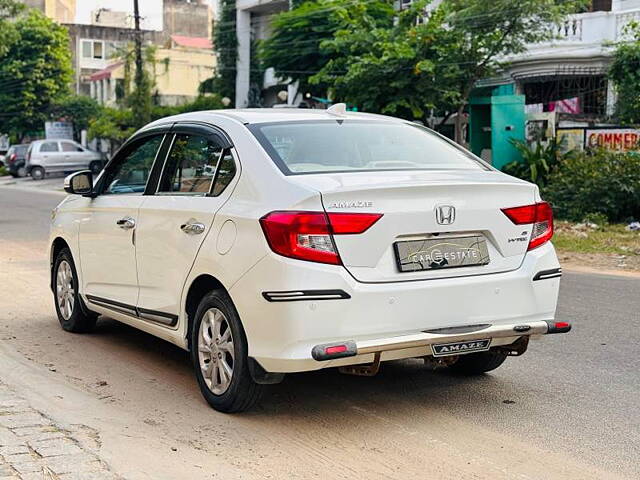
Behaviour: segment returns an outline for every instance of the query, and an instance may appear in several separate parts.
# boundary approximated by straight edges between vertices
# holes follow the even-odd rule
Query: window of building
[[[104,54],[104,42],[96,40],[82,40],[82,57],[85,58],[102,59],[106,58]]]
[[[607,80],[604,75],[595,73],[590,75],[577,68],[573,76],[568,70],[565,75],[560,75],[528,79],[522,86],[527,105],[538,105],[538,112],[544,112],[555,111],[560,113],[571,114],[602,115],[606,113],[607,93]]]
[[[611,11],[612,9],[612,0],[592,0],[592,6],[591,10],[594,11]]]

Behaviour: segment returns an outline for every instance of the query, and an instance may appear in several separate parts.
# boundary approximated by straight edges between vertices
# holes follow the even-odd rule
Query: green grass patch
[[[554,246],[560,251],[582,253],[598,253],[615,254],[631,256],[640,256],[640,231],[632,231],[626,230],[625,225],[616,224],[599,226],[591,229],[588,225],[557,221],[555,225],[556,229],[553,239]]]

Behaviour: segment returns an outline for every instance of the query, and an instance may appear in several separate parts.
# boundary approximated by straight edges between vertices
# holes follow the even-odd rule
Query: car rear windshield
[[[476,157],[435,133],[417,124],[376,121],[331,120],[327,121],[305,121],[253,124],[248,127],[285,175],[361,171],[468,169],[482,169],[486,168]]]

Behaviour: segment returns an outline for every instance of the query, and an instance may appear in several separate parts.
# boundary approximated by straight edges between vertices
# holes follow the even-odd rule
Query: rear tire
[[[18,168],[16,174],[17,177],[22,178],[26,176],[26,168],[23,166],[22,166]]]
[[[54,302],[59,322],[64,330],[73,333],[87,333],[94,329],[98,316],[95,312],[89,312],[83,304],[79,294],[77,275],[71,252],[68,248],[64,248],[58,254],[54,263],[53,278],[53,286]]]
[[[45,170],[41,167],[33,167],[30,173],[33,180],[38,181],[44,179],[45,175]]]
[[[214,290],[205,296],[199,304],[191,330],[191,357],[197,380],[203,396],[212,408],[221,412],[230,413],[246,411],[255,405],[262,395],[265,386],[255,383],[249,371],[247,341],[239,316],[229,296],[224,291]]]
[[[479,375],[495,369],[502,365],[508,356],[503,353],[492,351],[486,351],[488,352],[483,352],[461,355],[455,363],[446,368],[450,371],[457,374],[470,376]]]

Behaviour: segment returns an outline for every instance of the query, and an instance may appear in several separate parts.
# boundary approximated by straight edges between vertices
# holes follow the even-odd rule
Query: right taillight
[[[363,233],[383,216],[379,214],[355,213],[334,213],[299,211],[274,211],[261,218],[260,222],[267,241],[271,249],[276,253],[286,257],[315,262],[339,265],[341,260],[333,240],[333,235]]]
[[[503,212],[515,225],[533,224],[532,232],[528,247],[529,250],[539,247],[551,239],[553,235],[553,216],[552,209],[549,203],[545,202],[541,202],[531,205],[501,209]]]

